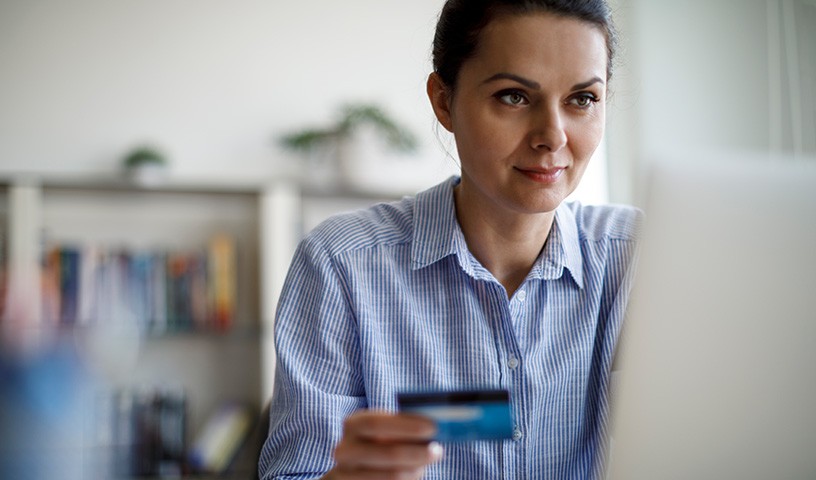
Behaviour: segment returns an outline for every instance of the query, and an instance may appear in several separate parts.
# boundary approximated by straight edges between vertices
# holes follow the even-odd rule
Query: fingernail
[[[444,449],[440,443],[434,441],[429,444],[428,447],[434,461],[438,460],[442,458],[444,454]]]

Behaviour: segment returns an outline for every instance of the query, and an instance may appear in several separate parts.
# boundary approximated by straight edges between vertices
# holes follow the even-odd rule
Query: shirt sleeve
[[[259,459],[259,473],[262,480],[283,479],[306,479],[320,477],[333,466],[332,450],[341,437],[343,420],[354,411],[366,406],[365,390],[362,379],[358,331],[342,274],[324,247],[314,238],[307,238],[298,247],[283,288],[276,316],[275,341],[277,356],[274,390],[270,405],[270,430]]]

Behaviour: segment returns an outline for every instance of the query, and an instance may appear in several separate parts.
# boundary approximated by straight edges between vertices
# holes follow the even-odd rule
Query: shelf
[[[45,188],[74,189],[94,191],[165,192],[223,194],[255,194],[277,183],[292,183],[284,178],[262,178],[220,177],[216,178],[202,177],[177,177],[169,176],[166,180],[155,186],[148,186],[137,184],[120,175],[104,174],[91,175],[85,174],[50,174],[46,175],[25,173],[9,174],[0,174],[0,185],[25,185]]]
[[[411,191],[399,192],[361,188],[343,184],[323,185],[311,185],[292,176],[257,177],[225,176],[217,177],[171,176],[155,186],[140,185],[129,180],[122,175],[106,174],[37,174],[21,172],[23,173],[0,173],[0,185],[28,185],[51,189],[65,189],[97,191],[143,192],[147,193],[162,192],[221,194],[256,194],[280,185],[286,185],[297,190],[300,196],[315,198],[340,198],[364,200],[378,200],[399,198],[404,195],[411,195]]]
[[[217,183],[172,181],[154,189],[139,187],[115,178],[17,176],[0,178],[0,214],[8,209],[9,254],[23,266],[14,278],[27,279],[24,301],[34,307],[24,330],[34,338],[47,338],[52,334],[67,334],[78,349],[79,358],[94,380],[97,395],[151,395],[160,391],[184,392],[188,443],[200,431],[209,416],[225,403],[234,401],[259,409],[267,397],[272,369],[266,368],[265,313],[274,309],[263,304],[266,300],[261,250],[267,192],[276,188],[257,183]],[[233,239],[235,247],[235,310],[232,325],[224,332],[206,329],[180,330],[148,335],[136,322],[121,330],[105,328],[124,318],[115,313],[138,304],[127,301],[115,307],[86,310],[94,313],[81,318],[113,319],[109,322],[49,328],[42,324],[42,300],[47,298],[40,290],[40,268],[44,252],[69,246],[84,252],[91,247],[110,251],[112,256],[99,257],[93,265],[100,266],[109,258],[133,258],[124,254],[160,252],[184,255],[208,248],[210,238],[224,233]],[[157,273],[166,271],[162,253],[154,261]],[[152,307],[128,318],[148,318]],[[97,281],[101,286],[111,283],[106,276]],[[118,290],[127,298],[128,290]],[[165,291],[157,287],[152,294]]]
[[[238,254],[235,321],[228,331],[180,330],[157,334],[143,333],[136,329],[107,338],[90,326],[82,325],[63,329],[82,350],[84,359],[109,392],[182,389],[187,399],[187,439],[192,440],[208,418],[223,403],[235,400],[259,409],[271,397],[275,365],[272,327],[277,300],[296,245],[302,235],[329,215],[396,198],[392,195],[341,189],[313,189],[278,179],[171,179],[157,188],[140,187],[113,176],[29,175],[0,175],[0,219],[7,218],[9,256],[27,268],[26,289],[34,306],[42,305],[39,276],[42,251],[62,245],[92,245],[133,250],[150,249],[168,250],[198,248],[219,231],[234,235]],[[255,432],[241,453],[234,473],[220,476],[205,475],[187,476],[181,478],[223,480],[253,477],[257,452],[266,432]],[[42,325],[28,327],[36,332]],[[43,318],[38,310],[32,317]]]

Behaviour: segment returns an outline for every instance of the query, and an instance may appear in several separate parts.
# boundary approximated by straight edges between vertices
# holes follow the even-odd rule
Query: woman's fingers
[[[353,441],[349,440],[340,443],[335,450],[335,460],[338,465],[344,465],[355,468],[360,467],[375,469],[399,468],[406,469],[421,467],[434,463],[441,458],[441,447],[436,442],[428,444],[367,442]]]
[[[422,416],[403,414],[395,414],[373,411],[359,411],[348,417],[344,424],[344,435],[366,440],[390,442],[429,442],[436,433],[436,427],[433,421]]]
[[[443,452],[439,444],[431,441],[436,431],[435,424],[429,419],[419,416],[370,411],[360,411],[348,417],[344,423],[344,435],[334,452],[336,467],[332,470],[330,478],[383,479],[413,480],[422,478],[425,467],[441,459]]]

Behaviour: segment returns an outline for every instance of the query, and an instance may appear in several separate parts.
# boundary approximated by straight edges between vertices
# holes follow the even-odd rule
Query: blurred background
[[[252,478],[263,408],[270,395],[274,365],[271,334],[276,298],[295,243],[326,215],[417,192],[457,172],[455,147],[435,121],[425,94],[433,31],[442,0],[261,1],[169,0],[0,0],[0,263],[2,296],[0,478],[84,478],[173,477]],[[816,156],[816,2],[812,0],[612,0],[621,43],[610,89],[607,134],[576,197],[589,203],[641,203],[640,178],[653,160],[687,161],[704,152],[786,153],[795,160]]]

